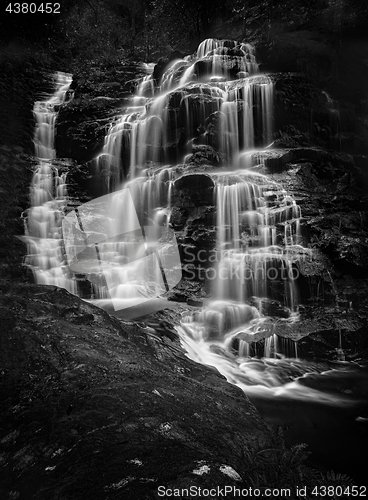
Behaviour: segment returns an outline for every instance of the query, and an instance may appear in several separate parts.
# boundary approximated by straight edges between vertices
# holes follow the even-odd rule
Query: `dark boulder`
[[[2,448],[1,475],[1,491],[5,498],[10,495],[30,498],[47,499],[57,491],[58,498],[116,498],[116,494],[131,498],[157,498],[157,487],[175,488],[195,485],[205,487],[235,484],[248,477],[251,466],[249,459],[259,447],[271,447],[273,435],[241,390],[229,384],[214,370],[190,361],[181,350],[174,331],[167,333],[162,320],[139,325],[112,318],[103,311],[56,287],[35,285],[14,285],[9,282],[1,282],[0,315],[2,319],[0,364],[2,411],[0,416]]]

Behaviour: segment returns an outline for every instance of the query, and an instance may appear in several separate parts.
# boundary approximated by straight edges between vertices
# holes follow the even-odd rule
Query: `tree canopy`
[[[335,38],[342,34],[364,32],[368,19],[368,3],[363,0],[188,0],[63,0],[59,14],[17,14],[6,12],[4,5],[3,19],[0,25],[1,40],[6,43],[15,38],[52,50],[60,57],[72,60],[78,65],[87,61],[108,61],[131,58],[152,61],[174,50],[186,53],[193,51],[200,41],[209,36],[216,36],[216,28],[223,37],[222,25],[230,26],[239,39],[269,41],[279,30],[290,31],[304,29],[313,29]],[[36,0],[35,5],[41,4],[40,0]]]

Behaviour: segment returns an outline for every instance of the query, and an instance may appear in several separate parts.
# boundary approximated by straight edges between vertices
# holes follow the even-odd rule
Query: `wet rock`
[[[287,164],[293,162],[296,158],[294,151],[285,149],[273,149],[269,150],[265,150],[259,153],[252,154],[252,160],[258,165],[264,165],[264,173],[272,172],[283,171]]]
[[[197,166],[204,165],[210,165],[217,166],[221,164],[223,160],[223,156],[212,147],[208,145],[192,145],[192,153],[185,157],[185,164],[193,164]]]
[[[102,149],[106,132],[108,127],[114,116],[120,112],[122,107],[127,101],[119,98],[97,97],[84,96],[80,98],[76,98],[61,106],[57,118],[55,144],[58,157],[71,158],[78,161],[86,161],[90,160]]]
[[[32,154],[34,150],[33,140],[34,118],[32,111],[34,102],[45,92],[53,92],[53,72],[48,63],[40,66],[40,60],[31,54],[28,50],[23,54],[12,53],[10,47],[3,46],[0,63],[0,130],[1,144],[13,148],[22,148],[26,154]]]
[[[308,145],[317,144],[323,146],[330,146],[330,139],[333,132],[330,127],[331,123],[331,115],[325,96],[316,85],[314,81],[301,73],[292,73],[272,73],[268,76],[274,81],[274,95],[275,101],[274,126],[278,136],[282,143],[287,147],[301,145]]]
[[[121,64],[110,66],[109,68],[91,65],[88,69],[88,72],[82,69],[80,71],[76,70],[73,76],[73,81],[71,85],[71,90],[73,90],[77,99],[87,95],[92,98],[97,97],[123,98],[129,96],[134,88],[134,80],[139,76],[145,73],[144,69],[138,64]]]
[[[178,51],[172,51],[168,56],[160,58],[155,65],[152,76],[158,82],[161,78],[165,71],[169,66],[171,62],[177,59],[181,59],[184,58],[184,54]]]
[[[227,75],[230,80],[235,79],[237,74],[242,70],[241,60],[236,56],[232,56],[230,53],[230,58],[221,58],[216,61],[216,69],[221,72]],[[194,63],[193,74],[195,79],[199,79],[204,78],[211,74],[213,65],[213,61],[212,57],[203,57],[202,59],[198,60]]]
[[[0,196],[3,201],[0,213],[0,225],[1,229],[0,240],[0,276],[3,278],[20,279],[24,279],[27,274],[25,269],[22,265],[22,260],[25,253],[25,244],[16,237],[24,235],[24,226],[22,215],[25,215],[29,205],[29,187],[32,177],[32,168],[35,162],[21,147],[12,147],[0,146]]]
[[[155,327],[111,318],[103,311],[56,287],[1,282],[1,311],[10,310],[8,325],[0,337],[0,359],[2,412],[0,418],[3,449],[0,467],[2,476],[1,489],[3,495],[9,495],[10,491],[27,491],[27,498],[47,499],[57,490],[60,497],[85,498],[86,494],[96,498],[115,498],[117,493],[134,498],[155,498],[158,486],[177,487],[182,484],[205,485],[215,477],[219,485],[229,484],[230,476],[218,473],[220,464],[225,464],[246,479],[250,465],[245,457],[250,457],[257,446],[271,446],[272,434],[240,389],[230,385],[215,371],[188,360],[174,337],[163,336]],[[202,460],[207,464],[210,475],[196,473]],[[165,324],[159,318],[158,329]]]
[[[357,361],[365,359],[368,349],[368,342],[363,330],[358,330],[353,333],[351,331],[342,329],[334,329],[318,332],[312,332],[298,341],[298,350],[301,356],[305,358],[323,359],[333,361],[342,361],[341,357],[341,353],[343,353],[344,360]]]
[[[255,86],[260,85],[267,83],[271,80],[276,80],[279,76],[267,75],[256,75],[249,78],[245,78],[235,79],[227,83],[227,88],[230,92],[233,91],[239,91],[242,96],[242,90],[250,84]]]
[[[284,318],[288,318],[290,315],[290,310],[282,305],[279,301],[274,300],[266,298],[259,299],[252,297],[250,301],[250,304],[256,307],[261,310],[264,315]]]
[[[192,174],[184,175],[176,180],[174,184],[175,193],[173,194],[174,198],[178,196],[188,201],[193,203],[195,207],[212,204],[213,200],[213,195],[214,183],[209,175],[199,173],[197,174]]]
[[[356,238],[343,235],[339,239],[337,245],[338,259],[344,260],[361,268],[362,268],[362,272],[366,275],[366,265],[368,261],[368,238],[364,237]]]
[[[184,228],[188,217],[188,213],[189,213],[187,209],[177,207],[173,207],[170,218],[170,223],[175,230],[180,230]]]
[[[198,302],[202,302],[201,298],[202,299],[209,297],[209,291],[204,289],[203,284],[193,280],[194,279],[188,279],[188,280],[183,277],[179,284],[175,288],[175,292],[181,297],[185,297],[185,301],[186,301],[188,305],[193,305],[194,307],[198,307]],[[189,304],[189,301],[193,303]]]

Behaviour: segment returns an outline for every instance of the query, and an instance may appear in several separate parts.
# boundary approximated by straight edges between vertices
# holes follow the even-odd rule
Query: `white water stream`
[[[35,104],[35,153],[38,160],[31,187],[31,205],[26,218],[27,265],[33,270],[36,282],[56,285],[78,294],[76,274],[85,273],[90,280],[96,303],[106,308],[109,302],[149,299],[164,293],[168,288],[161,261],[166,259],[163,245],[148,258],[146,236],[139,236],[140,240],[116,240],[116,236],[139,229],[143,220],[169,231],[174,183],[183,173],[168,163],[169,159],[181,158],[191,152],[194,137],[197,144],[210,145],[211,117],[218,117],[219,152],[228,160],[222,171],[206,171],[214,183],[217,212],[217,251],[219,256],[214,267],[213,298],[202,310],[184,318],[177,330],[189,357],[198,362],[214,366],[232,383],[242,388],[247,394],[317,401],[340,405],[354,397],[332,391],[319,391],[317,377],[328,378],[336,369],[325,363],[318,364],[298,359],[297,342],[273,334],[275,323],[293,324],[298,321],[298,289],[295,274],[297,261],[311,251],[303,245],[300,207],[281,187],[256,170],[263,161],[262,151],[272,139],[273,83],[266,75],[260,75],[252,46],[206,39],[199,47],[196,55],[173,62],[157,84],[150,74],[143,79],[131,103],[109,128],[101,154],[94,160],[97,172],[108,169],[110,182],[106,199],[99,198],[81,207],[70,216],[64,217],[68,197],[66,174],[60,175],[52,160],[56,157],[53,143],[57,108],[64,101],[72,76],[61,73],[56,74],[55,94]],[[276,318],[266,311],[270,300],[284,313]],[[352,372],[352,365],[340,363],[339,369],[342,374]],[[177,284],[177,274],[170,260],[165,267],[174,269],[171,285]],[[96,240],[96,219],[105,221],[98,228]],[[314,380],[312,386],[304,381],[310,377]],[[116,225],[115,229],[106,224],[106,219]],[[128,199],[121,194],[126,190],[130,192]],[[234,338],[239,344],[234,351]],[[230,72],[235,65],[237,74]],[[134,253],[135,263],[130,262]]]
[[[34,138],[35,154],[38,164],[35,169],[30,192],[30,199],[31,205],[27,212],[25,220],[25,238],[28,248],[28,253],[25,264],[32,270],[36,283],[55,285],[66,289],[72,293],[77,294],[76,282],[65,260],[64,249],[64,244],[61,225],[67,202],[67,189],[66,174],[59,174],[59,170],[53,162],[56,156],[54,147],[55,125],[58,107],[64,102],[72,80],[72,76],[59,71],[55,76],[55,93],[42,101],[37,101],[34,106],[34,113],[36,124]]]

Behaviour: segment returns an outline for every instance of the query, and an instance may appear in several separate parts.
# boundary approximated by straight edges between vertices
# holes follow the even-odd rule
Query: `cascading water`
[[[28,210],[25,219],[25,238],[28,248],[28,254],[24,263],[33,271],[35,279],[38,283],[55,285],[66,289],[73,293],[77,293],[76,282],[65,260],[64,244],[61,229],[61,223],[67,202],[67,194],[66,173],[59,174],[58,168],[52,163],[56,156],[54,147],[55,125],[57,109],[65,100],[72,81],[72,76],[58,71],[55,77],[55,93],[43,101],[37,101],[34,106],[34,113],[36,124],[34,137],[35,153],[38,163],[33,176],[30,194],[31,206]]]
[[[300,207],[278,184],[260,172],[267,150],[253,148],[266,146],[272,138],[273,104],[273,82],[267,75],[260,75],[253,48],[249,44],[208,39],[202,42],[194,56],[173,61],[157,83],[152,72],[143,78],[131,103],[109,128],[101,154],[95,160],[96,171],[109,170],[108,194],[73,211],[65,218],[67,195],[65,173],[61,177],[52,161],[55,157],[53,141],[57,107],[64,101],[72,76],[57,73],[55,95],[35,104],[34,113],[37,121],[34,140],[39,164],[35,172],[31,189],[31,207],[27,213],[26,237],[30,250],[25,263],[34,271],[37,282],[58,285],[78,294],[76,275],[85,274],[91,285],[91,299],[98,299],[96,303],[103,306],[108,301],[130,303],[164,293],[168,286],[162,271],[162,260],[167,261],[165,244],[161,245],[159,253],[148,255],[147,248],[154,245],[139,229],[148,224],[151,237],[166,228],[166,243],[170,226],[171,198],[175,181],[184,170],[164,164],[170,159],[178,161],[191,152],[193,144],[216,146],[226,160],[226,170],[212,171],[217,219],[217,256],[212,289],[213,300],[202,311],[183,319],[178,331],[190,356],[198,361],[217,366],[230,380],[248,391],[266,387],[274,393],[284,386],[285,355],[294,355],[295,377],[303,373],[295,342],[275,334],[275,325],[293,323],[298,320],[298,293],[295,277],[297,261],[310,251],[303,247]],[[260,361],[254,362],[254,356],[272,360],[272,374],[265,375],[267,361],[260,377]],[[213,144],[213,116],[217,117],[217,144]],[[117,191],[125,179],[129,197]],[[174,272],[170,283],[176,284],[178,274]],[[143,257],[131,263],[132,255]],[[281,367],[277,374],[275,363]],[[123,232],[129,235],[121,239]]]
[[[217,366],[230,382],[236,381],[247,393],[262,391],[266,388],[274,393],[285,387],[285,354],[297,358],[297,347],[294,341],[282,338],[273,333],[276,323],[292,323],[298,320],[298,292],[296,284],[297,260],[310,251],[301,245],[302,239],[300,228],[301,211],[297,204],[279,186],[263,175],[249,169],[216,174],[217,187],[215,192],[217,207],[217,265],[213,293],[216,300],[200,313],[184,319],[179,330],[194,359]],[[263,358],[273,358],[272,363],[251,359],[260,349],[250,345],[264,338],[264,346],[261,352]],[[302,361],[294,359],[295,377],[311,368],[302,369]],[[267,310],[270,302],[278,305],[277,318],[269,316]],[[234,340],[238,341],[238,357],[234,357]],[[301,388],[294,396],[303,397],[305,389]],[[260,371],[261,363],[265,363]]]
[[[106,137],[102,152],[96,159],[96,170],[100,171],[104,169],[108,171],[110,180],[109,191],[115,190],[127,176],[132,180],[148,162],[163,163],[173,160],[180,160],[185,153],[190,152],[191,140],[195,137],[198,144],[209,144],[209,133],[205,126],[207,117],[220,112],[221,122],[221,149],[232,161],[236,156],[237,150],[254,146],[254,122],[257,122],[259,133],[264,136],[266,141],[271,138],[270,109],[272,98],[272,82],[265,76],[250,78],[259,71],[251,46],[247,44],[238,45],[234,42],[226,43],[212,40],[201,44],[195,57],[176,60],[160,78],[153,98],[153,75],[148,75],[142,79],[132,103],[111,127]],[[230,57],[231,52],[232,64],[228,64]],[[236,83],[232,82],[236,77]]]
[[[37,122],[35,134],[36,155],[39,161],[31,186],[31,207],[27,213],[26,236],[29,250],[26,263],[34,271],[36,282],[58,285],[78,294],[76,275],[85,273],[93,291],[89,299],[98,299],[97,304],[105,308],[107,303],[130,303],[162,294],[179,280],[177,270],[168,256],[174,247],[167,244],[170,239],[171,215],[176,182],[196,170],[186,162],[196,146],[208,147],[222,157],[224,167],[207,169],[205,173],[213,181],[216,212],[216,261],[212,269],[212,298],[203,309],[185,317],[177,328],[183,346],[190,358],[201,363],[215,366],[230,382],[239,386],[254,399],[303,402],[310,401],[335,405],[348,401],[348,395],[317,390],[319,379],[330,380],[333,385],[337,371],[326,363],[311,363],[299,359],[297,342],[287,336],[288,325],[295,325],[299,317],[299,302],[297,282],[298,261],[312,252],[305,245],[301,209],[279,184],[263,173],[272,137],[273,107],[273,80],[261,74],[251,45],[230,41],[204,40],[195,55],[174,61],[157,82],[152,72],[142,79],[130,104],[112,124],[106,136],[104,148],[94,162],[96,174],[107,171],[109,182],[102,196],[64,216],[67,197],[65,175],[60,175],[52,161],[55,156],[53,145],[54,126],[57,106],[63,101],[71,81],[71,76],[58,73],[55,95],[35,104],[34,112]],[[347,364],[338,368],[348,376],[350,368]],[[163,272],[163,267],[172,268],[173,275]],[[159,245],[155,242],[164,234]]]
[[[206,40],[199,45],[196,55],[174,61],[166,70],[158,82],[154,82],[153,74],[143,78],[131,105],[111,127],[106,137],[103,151],[96,161],[97,170],[106,168],[106,161],[110,170],[110,190],[115,190],[126,178],[137,209],[144,219],[169,225],[172,189],[176,178],[180,177],[182,170],[162,165],[170,160],[177,162],[191,152],[193,144],[215,146],[225,158],[226,170],[210,172],[215,185],[215,202],[217,214],[217,260],[212,289],[213,301],[202,311],[185,318],[178,329],[184,346],[192,358],[203,363],[215,365],[232,383],[236,383],[249,393],[288,394],[292,397],[302,398],[314,397],[332,401],[336,398],[320,394],[289,378],[304,377],[307,372],[315,372],[314,367],[297,358],[297,342],[274,333],[278,326],[298,322],[298,289],[296,282],[298,260],[312,252],[303,246],[300,207],[278,184],[259,172],[267,155],[267,149],[262,150],[272,139],[273,105],[273,82],[267,75],[261,75],[251,46],[230,41]],[[211,129],[213,116],[217,116],[218,144],[213,144]],[[294,358],[291,367],[288,358]]]

